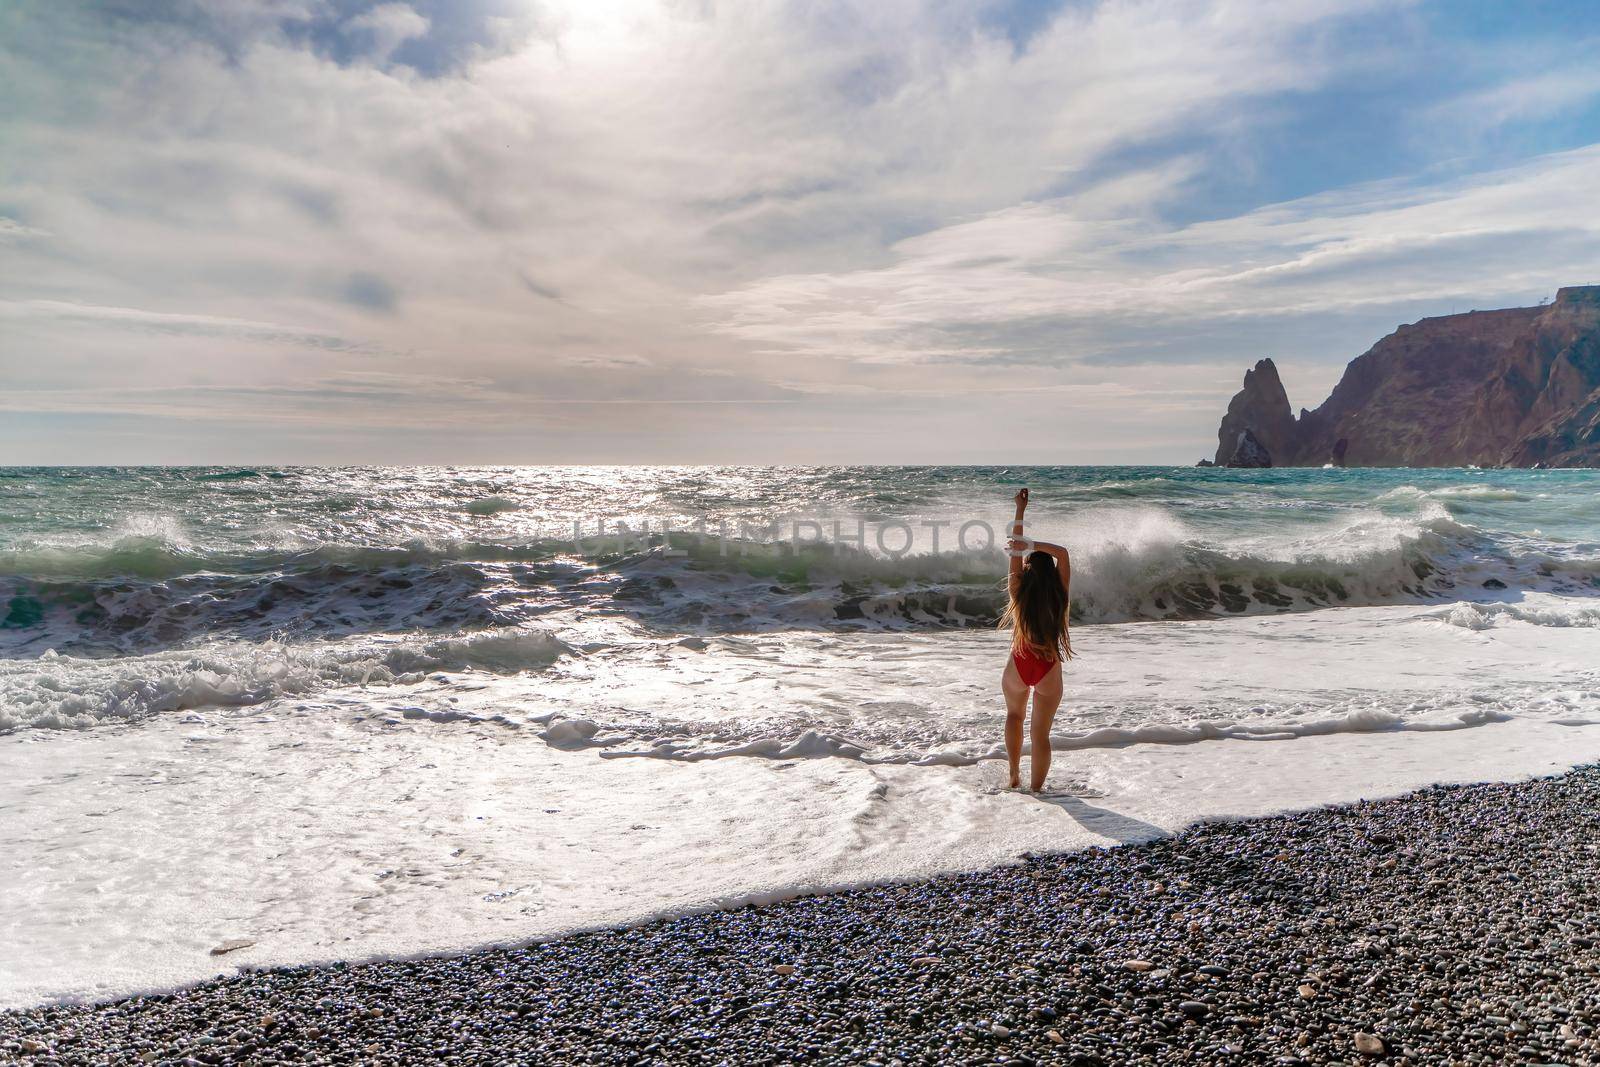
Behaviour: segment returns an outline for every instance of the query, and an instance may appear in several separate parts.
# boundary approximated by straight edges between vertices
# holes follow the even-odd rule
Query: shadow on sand
[[[1126,844],[1138,844],[1169,836],[1169,832],[1157,826],[1118,812],[1089,804],[1079,797],[1069,794],[1057,793],[1040,795],[1037,799],[1061,808],[1092,833]]]

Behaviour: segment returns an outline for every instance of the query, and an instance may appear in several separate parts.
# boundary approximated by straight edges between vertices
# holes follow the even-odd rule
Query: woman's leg
[[[1020,762],[1023,744],[1024,724],[1029,689],[1021,678],[1014,661],[1009,658],[1002,679],[1002,689],[1006,703],[1005,744],[1009,768],[1009,785],[1013,788],[1020,787]]]
[[[1030,727],[1031,745],[1030,788],[1035,793],[1043,789],[1050,767],[1052,753],[1050,735],[1053,720],[1063,695],[1063,684],[1061,667],[1059,661],[1034,688],[1032,715]]]

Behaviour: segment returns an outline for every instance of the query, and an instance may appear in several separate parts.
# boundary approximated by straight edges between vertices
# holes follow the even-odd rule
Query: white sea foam
[[[1288,741],[1344,733],[1430,733],[1465,730],[1520,718],[1600,714],[1600,694],[1588,696],[1582,678],[1600,684],[1600,669],[1585,663],[1593,630],[1568,624],[1560,635],[1540,634],[1537,626],[1501,626],[1492,642],[1440,623],[1440,610],[1396,607],[1205,622],[1108,625],[1083,631],[1075,642],[1082,656],[1067,666],[1068,694],[1055,723],[1051,745],[1064,751],[1227,741]],[[902,632],[849,634],[793,631],[720,637],[688,645],[673,639],[603,643],[537,677],[538,722],[563,749],[597,748],[606,759],[641,758],[691,763],[745,756],[777,761],[836,756],[872,765],[968,765],[1000,756],[995,684],[1006,649],[1004,635]],[[1589,609],[1568,597],[1530,597],[1520,609],[1529,618],[1562,619]],[[565,720],[581,720],[580,728],[554,729]],[[1552,704],[1549,694],[1581,687]]]
[[[1445,609],[1429,613],[1430,617],[1461,628],[1475,631],[1486,630],[1507,622],[1520,623],[1536,626],[1565,627],[1600,627],[1600,608],[1578,604],[1543,601],[1533,606],[1494,602],[1486,603],[1458,602]]]
[[[445,951],[1009,861],[1019,854],[1148,839],[1196,820],[1376,796],[1436,781],[1538,775],[1599,755],[1600,683],[1593,629],[1504,625],[1479,633],[1444,625],[1417,607],[1381,607],[1218,621],[1107,625],[1086,634],[1055,729],[1057,799],[1041,800],[1001,789],[999,671],[1006,645],[995,633],[764,633],[711,638],[696,650],[674,637],[611,643],[532,672],[434,671],[405,687],[349,685],[257,705],[149,718],[135,729],[0,738],[0,843],[9,919],[0,933],[0,1006],[108,996],[196,981],[217,972],[210,948],[234,938],[256,942],[225,962],[247,967]],[[632,752],[667,758],[601,758]]]
[[[465,506],[466,513],[477,516],[491,516],[504,512],[517,510],[521,506],[514,500],[500,496],[490,496],[471,501]]]
[[[125,721],[163,712],[205,707],[263,705],[279,698],[310,694],[338,686],[389,686],[416,683],[429,671],[474,668],[501,672],[544,669],[571,649],[547,632],[518,630],[436,639],[306,644],[237,642],[184,651],[108,659],[84,659],[48,652],[31,660],[0,660],[0,732],[22,728],[79,729],[107,721]]]
[[[1484,484],[1469,484],[1465,485],[1446,485],[1425,489],[1410,485],[1399,486],[1379,494],[1377,499],[1381,501],[1414,501],[1419,500],[1452,501],[1521,502],[1537,499],[1537,495],[1514,489]]]
[[[1515,718],[1510,712],[1486,708],[1470,708],[1453,712],[1441,718],[1408,718],[1395,711],[1367,707],[1350,713],[1309,721],[1271,722],[1207,721],[1151,724],[1128,728],[1108,727],[1086,731],[1053,733],[1050,747],[1054,752],[1120,748],[1140,744],[1189,745],[1210,741],[1281,741],[1346,733],[1368,733],[1382,731],[1430,733],[1474,728]],[[647,758],[689,762],[736,757],[754,757],[778,760],[827,757],[852,759],[873,765],[964,766],[1004,758],[1004,750],[995,740],[976,741],[963,748],[944,748],[933,752],[893,751],[870,754],[864,743],[809,729],[790,739],[763,738],[725,745],[672,737],[658,740],[646,748],[611,747],[625,744],[615,736],[602,741],[592,740],[599,726],[586,720],[558,724],[541,736],[558,747],[575,748],[591,744],[608,746],[599,755],[604,758]]]

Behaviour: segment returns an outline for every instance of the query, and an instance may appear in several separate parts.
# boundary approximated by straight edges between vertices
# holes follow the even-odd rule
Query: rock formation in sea
[[[1245,427],[1235,435],[1235,443],[1224,466],[1239,468],[1265,468],[1273,465],[1270,453],[1251,429]]]
[[[1215,465],[1268,465],[1232,463],[1247,432],[1277,466],[1573,466],[1600,467],[1600,286],[1560,288],[1553,304],[1443,316],[1401,326],[1348,365],[1342,378],[1323,405],[1294,417],[1274,362],[1265,358],[1248,371],[1219,428]]]
[[[1245,373],[1243,387],[1232,399],[1218,431],[1219,448],[1214,462],[1220,466],[1271,466],[1275,458],[1280,465],[1293,450],[1298,427],[1276,367],[1271,359],[1263,359]],[[1234,457],[1243,451],[1242,460],[1251,460],[1262,450],[1268,458],[1266,462],[1234,462]]]

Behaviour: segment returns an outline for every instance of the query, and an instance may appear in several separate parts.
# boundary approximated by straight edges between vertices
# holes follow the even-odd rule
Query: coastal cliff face
[[[1219,429],[1218,465],[1229,465],[1244,433],[1251,433],[1278,466],[1320,466],[1325,463],[1358,466],[1600,466],[1600,286],[1562,288],[1549,306],[1484,311],[1427,319],[1397,329],[1349,364],[1342,378],[1323,405],[1294,417],[1274,364],[1267,358],[1246,373],[1243,388],[1233,399]]]

